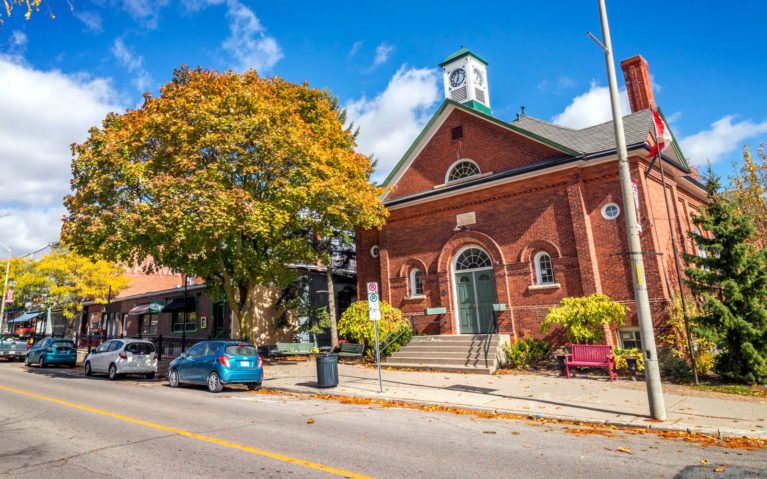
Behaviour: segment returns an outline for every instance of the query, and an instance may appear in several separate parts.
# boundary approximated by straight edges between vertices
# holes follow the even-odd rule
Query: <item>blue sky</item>
[[[230,0],[71,0],[72,12],[65,1],[48,0],[55,20],[42,11],[25,22],[22,8],[16,8],[0,29],[0,157],[4,170],[0,183],[0,239],[24,253],[57,238],[62,213],[61,198],[68,190],[70,143],[84,139],[90,126],[97,125],[106,113],[140,105],[143,90],[156,94],[180,64],[224,70],[255,68],[262,73],[333,90],[360,127],[360,152],[374,153],[381,163],[376,178],[384,177],[443,100],[439,62],[463,45],[489,61],[488,78],[493,115],[511,121],[522,105],[534,117],[578,127],[609,120],[604,54],[586,35],[587,30],[601,38],[596,1],[505,2],[338,2],[334,3]],[[616,61],[640,54],[649,62],[657,103],[662,107],[686,155],[696,164],[712,161],[717,172],[726,177],[745,144],[755,147],[767,138],[765,41],[759,21],[767,16],[766,2],[734,2],[726,9],[720,1],[628,2],[607,0]]]

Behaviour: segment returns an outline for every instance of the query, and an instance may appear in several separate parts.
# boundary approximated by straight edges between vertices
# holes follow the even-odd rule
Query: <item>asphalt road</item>
[[[164,381],[128,378],[113,382],[101,377],[84,378],[81,370],[27,368],[21,363],[0,361],[0,477],[54,477],[58,478],[153,477],[335,477],[349,475],[408,478],[433,477],[668,477],[767,477],[767,450],[749,451],[702,448],[694,444],[654,436],[617,433],[617,437],[565,434],[566,426],[533,423],[525,421],[488,419],[435,412],[339,403],[332,401],[250,393],[243,388],[229,388],[216,395],[194,386],[171,390]]]

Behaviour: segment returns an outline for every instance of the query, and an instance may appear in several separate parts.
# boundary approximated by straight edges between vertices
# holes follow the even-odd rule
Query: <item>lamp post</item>
[[[3,290],[2,297],[2,301],[0,307],[0,332],[5,331],[6,327],[5,312],[5,304],[7,287],[9,274],[9,268],[12,255],[12,251],[11,247],[7,246],[0,241],[0,246],[8,250],[8,260],[6,266],[6,270]]]

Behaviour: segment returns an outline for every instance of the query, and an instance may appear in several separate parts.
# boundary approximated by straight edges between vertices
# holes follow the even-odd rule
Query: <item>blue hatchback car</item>
[[[28,365],[35,363],[41,368],[51,365],[57,364],[63,364],[71,368],[75,366],[77,359],[77,351],[73,341],[65,338],[47,338],[37,342],[28,350],[25,364]]]
[[[255,390],[261,386],[263,378],[263,363],[255,346],[246,343],[234,341],[207,341],[196,344],[170,363],[168,375],[170,387],[177,387],[182,383],[207,385],[209,391],[215,393],[220,392],[226,384],[246,384],[249,390]]]

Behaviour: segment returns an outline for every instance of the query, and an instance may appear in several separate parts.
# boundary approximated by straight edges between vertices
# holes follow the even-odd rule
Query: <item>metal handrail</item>
[[[378,344],[385,344],[378,349],[382,352],[387,350],[387,348],[409,330],[413,329],[412,328],[410,322],[410,318],[407,320],[402,320],[397,327],[382,340]],[[399,333],[392,339],[390,340],[388,339],[396,333]]]
[[[494,309],[492,312],[492,319],[489,330],[487,331],[483,346],[485,359],[485,366],[488,367],[488,354],[492,337],[493,335],[497,334],[498,328],[496,312]]]

